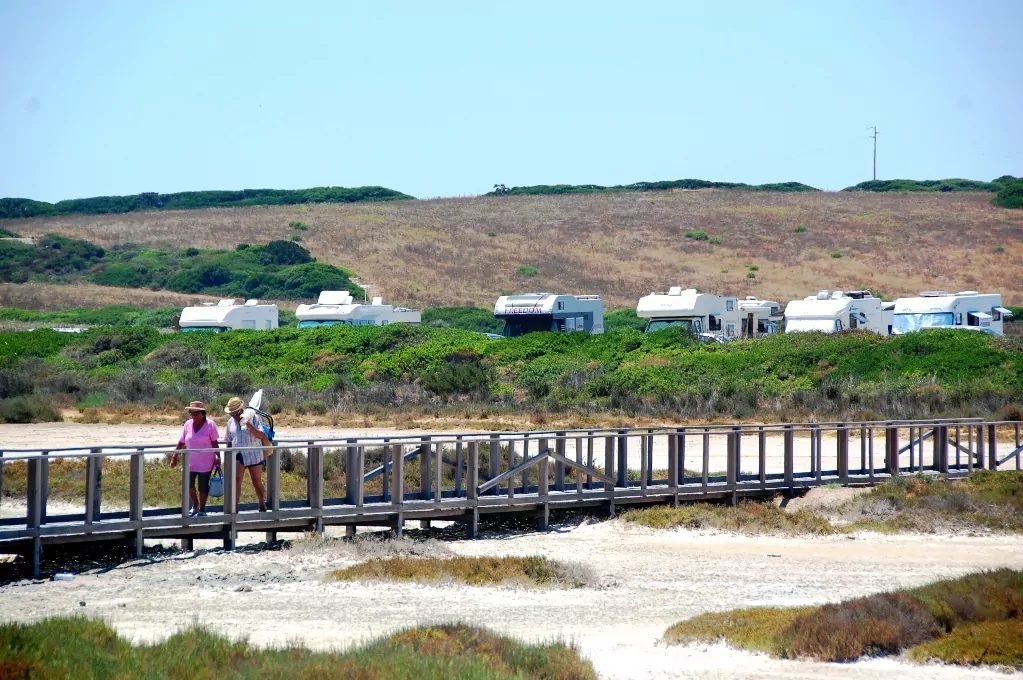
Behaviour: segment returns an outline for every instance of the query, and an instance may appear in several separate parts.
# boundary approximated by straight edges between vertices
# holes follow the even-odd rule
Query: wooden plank
[[[468,450],[468,459],[467,482],[466,486],[467,498],[474,500],[478,498],[479,475],[479,444],[477,440],[470,440]]]
[[[987,426],[988,428],[988,469],[993,470],[998,470],[997,440],[997,426],[992,424]]]
[[[547,498],[549,494],[549,490],[548,479],[550,470],[549,465],[550,457],[544,453],[538,454],[538,496],[543,499]],[[540,451],[546,451],[547,448],[545,440],[540,440]]]
[[[488,490],[497,486],[502,482],[507,480],[511,480],[517,475],[521,474],[524,470],[537,464],[542,459],[555,454],[549,450],[547,453],[539,454],[527,459],[484,483],[480,487],[480,494],[484,493]],[[511,493],[511,487],[513,485],[510,481],[509,486],[509,493]],[[515,495],[509,495],[510,499]]]
[[[280,510],[280,504],[281,500],[280,496],[281,458],[281,453],[279,450],[267,457],[267,506],[269,511],[275,512]]]
[[[979,469],[985,469],[987,461],[985,454],[986,442],[985,444],[984,425],[976,425],[977,449],[977,465]]]
[[[236,470],[237,462],[234,453],[230,450],[225,450],[223,457],[224,490],[223,503],[224,510],[222,520],[226,526],[223,530],[223,550],[233,550],[236,544],[237,532],[234,526],[234,521],[236,517],[238,504],[236,478]],[[205,521],[206,518],[197,518]]]
[[[435,481],[433,499],[439,501],[443,499],[443,449],[442,444],[438,443],[435,447]]]
[[[875,464],[874,447],[874,428],[872,427],[867,428],[868,438],[868,447],[867,451],[869,470],[868,475],[871,483],[875,483],[875,472],[876,468]]]
[[[515,445],[514,440],[509,440],[506,446],[507,450],[507,456],[506,473],[516,468]],[[509,499],[514,498],[514,490],[515,484],[513,479],[510,478],[514,475],[507,475],[508,482],[507,489],[507,496]]]
[[[189,484],[190,452],[187,448],[179,451],[179,463],[181,467],[182,478],[181,487],[181,515],[187,525],[190,502]],[[225,479],[225,490],[231,480]]]

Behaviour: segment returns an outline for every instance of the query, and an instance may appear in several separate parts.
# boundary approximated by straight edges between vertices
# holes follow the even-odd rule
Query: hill
[[[507,188],[503,185],[495,185],[494,190],[485,195],[493,196],[581,194],[615,192],[633,192],[716,189],[771,192],[796,192],[819,191],[819,189],[797,182],[772,183],[759,185],[751,185],[743,183],[716,182],[694,179],[673,180],[675,181],[641,182],[626,185],[605,186],[595,185],[537,185]]]
[[[413,197],[387,188],[370,186],[353,188],[337,187],[322,187],[300,190],[279,190],[265,189],[230,191],[202,191],[165,194],[151,193],[123,196],[107,196],[66,200],[54,204],[22,198],[0,198],[0,219],[30,218],[50,215],[126,213],[159,210],[177,210],[265,205],[289,205],[311,203],[342,203],[412,199]]]
[[[386,300],[419,306],[490,305],[502,292],[541,290],[602,294],[610,307],[634,307],[639,296],[674,285],[692,285],[710,291],[786,301],[823,289],[872,288],[890,297],[931,289],[1002,291],[1008,304],[1023,304],[1023,213],[993,206],[990,193],[764,192],[706,190],[512,196],[341,204],[314,204],[118,214],[53,216],[5,222],[5,229],[33,237],[56,233],[109,247],[131,243],[162,249],[233,249],[238,243],[261,243],[293,237],[292,222],[302,222],[301,242],[318,261],[348,268]],[[688,232],[705,232],[708,239],[686,238]],[[113,288],[107,304],[122,302]]]
[[[1020,179],[1010,175],[1006,175],[988,182],[955,178],[939,180],[914,180],[902,179],[865,181],[842,191],[904,192],[997,192]]]

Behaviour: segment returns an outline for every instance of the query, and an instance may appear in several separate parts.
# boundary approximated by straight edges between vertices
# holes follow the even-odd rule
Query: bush
[[[218,391],[236,396],[248,392],[252,386],[252,378],[250,372],[243,370],[233,370],[222,373],[215,378],[214,383]]]
[[[747,266],[749,270],[754,272],[759,270],[759,266],[755,264],[751,264]]]
[[[0,423],[23,424],[51,422],[60,422],[62,418],[49,402],[38,396],[18,396],[0,400]]]
[[[1007,185],[998,191],[993,201],[997,205],[1004,208],[1015,209],[1023,209],[1023,181],[1017,181]]]
[[[22,366],[11,366],[13,367],[0,369],[0,399],[7,399],[32,394],[34,387],[34,378],[30,371],[26,368]]]
[[[302,241],[302,236],[299,234],[292,234],[289,239],[293,242],[298,242]]]
[[[709,240],[709,236],[706,231],[694,230],[690,230],[685,233],[685,237],[699,241],[705,241]]]
[[[1000,254],[1005,252],[1005,249],[1003,245],[996,245],[994,249],[994,253]]]
[[[516,274],[520,276],[534,276],[538,275],[539,271],[535,267],[527,266],[519,266],[516,271]]]
[[[290,221],[289,226],[295,230],[306,231],[308,230],[308,225],[300,221]]]
[[[719,245],[723,243],[723,239],[719,236],[713,236],[711,237],[710,237],[708,242],[711,244],[715,245]]]
[[[308,250],[290,241],[275,240],[266,245],[262,251],[262,260],[264,264],[271,265],[280,265],[284,266],[305,264],[313,261]]]
[[[839,251],[835,251],[831,253],[831,257],[836,259],[841,258],[843,257],[843,253]]]
[[[751,271],[746,273],[746,278],[750,279],[754,279],[756,278],[756,274]]]
[[[803,233],[807,232],[808,228],[804,225],[797,225],[794,230],[795,233]]]
[[[145,361],[146,365],[154,369],[168,368],[173,369],[187,369],[198,368],[200,364],[200,358],[197,352],[192,348],[179,342],[172,342],[163,346],[146,356]]]

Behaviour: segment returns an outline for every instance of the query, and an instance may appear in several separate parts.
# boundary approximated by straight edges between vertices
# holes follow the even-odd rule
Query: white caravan
[[[975,291],[964,291],[956,293],[941,291],[922,292],[919,297],[901,298],[895,300],[893,334],[901,334],[928,328],[958,328],[978,331],[1000,336],[1004,334],[1003,321],[1013,313],[1002,305],[1001,294],[981,294]]]
[[[741,324],[741,337],[753,337],[767,335],[776,332],[778,323],[783,317],[783,310],[777,301],[760,300],[754,296],[748,296],[744,299],[738,301]]]
[[[187,307],[182,310],[178,323],[182,332],[207,331],[219,332],[242,329],[257,329],[261,330],[278,328],[279,318],[277,305],[260,305],[258,300],[250,299],[241,304],[235,299],[221,299],[217,304],[205,303],[200,306]]]
[[[422,315],[418,310],[382,304],[382,297],[374,297],[371,304],[363,304],[355,302],[352,295],[346,291],[321,291],[317,303],[300,305],[296,308],[296,316],[298,320],[298,328],[310,328],[337,325],[375,325],[380,326],[395,323],[420,324]]]
[[[696,334],[711,334],[728,338],[735,338],[739,336],[740,330],[739,304],[737,298],[721,296],[699,292],[694,289],[683,289],[679,286],[669,288],[667,292],[655,292],[641,298],[638,302],[636,312],[638,317],[648,319],[648,323],[645,332],[656,331],[670,326],[679,325]]]
[[[832,291],[822,290],[815,296],[808,296],[802,300],[790,301],[786,307],[784,315],[786,333],[816,331],[827,333],[837,332],[846,329],[862,329],[889,336],[891,328],[892,303],[885,303],[879,298],[874,297],[869,291]]]
[[[501,296],[496,300],[494,311],[495,318],[506,321],[502,334],[505,337],[515,337],[533,332],[551,331],[556,332],[586,332],[592,335],[604,333],[604,321],[603,317],[604,305],[603,301],[598,295],[581,295],[538,293]]]

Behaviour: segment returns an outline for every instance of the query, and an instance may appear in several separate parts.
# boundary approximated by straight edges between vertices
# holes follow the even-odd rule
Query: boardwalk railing
[[[6,450],[0,453],[0,551],[25,553],[33,573],[38,574],[42,547],[48,544],[102,540],[129,541],[140,555],[146,539],[181,539],[189,548],[194,538],[220,538],[227,549],[233,548],[239,532],[262,532],[272,541],[280,531],[322,531],[327,525],[344,525],[351,535],[357,526],[385,526],[399,536],[406,521],[454,520],[463,523],[470,538],[477,535],[481,515],[510,512],[535,518],[539,527],[546,528],[551,508],[587,508],[613,515],[617,506],[708,499],[729,500],[795,491],[823,484],[868,484],[899,475],[930,471],[955,475],[977,469],[1020,468],[1022,447],[1019,422],[983,422],[977,418],[915,421],[755,424],[502,433],[474,433],[277,441],[267,449],[266,512],[235,498],[235,450],[221,450],[225,483],[222,504],[207,506],[208,516],[189,517],[188,469],[192,452],[180,451],[180,505],[162,507],[146,502],[147,473],[161,472],[166,481],[165,458],[174,446],[101,446],[44,450]],[[84,462],[82,512],[51,514],[48,510],[51,466],[68,459]],[[281,466],[305,467],[305,489],[283,491]],[[103,510],[104,468],[127,496]],[[25,480],[25,501],[12,501],[4,487],[5,477]],[[66,508],[66,491],[57,500]]]

